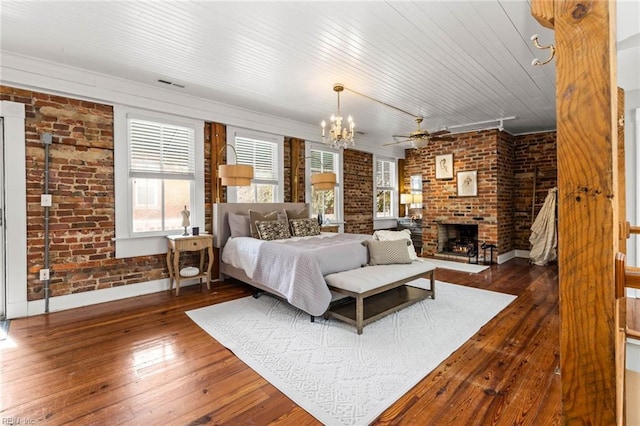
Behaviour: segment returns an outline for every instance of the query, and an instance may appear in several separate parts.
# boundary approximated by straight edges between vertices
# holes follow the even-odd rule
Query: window
[[[375,218],[388,218],[395,217],[394,207],[395,203],[396,184],[395,181],[395,161],[377,159],[375,163],[375,183],[376,187]]]
[[[333,190],[317,191],[311,186],[311,212],[312,216],[322,215],[323,220],[335,223],[341,221],[339,189],[340,182],[338,180]],[[339,176],[339,163],[340,158],[337,152],[333,151],[325,151],[317,149],[309,149],[308,161],[307,177],[313,174],[318,173],[332,172]],[[306,180],[311,181],[308,177]]]
[[[181,212],[186,206],[189,210],[193,210],[191,201],[193,197],[195,177],[195,164],[194,160],[195,140],[194,129],[186,127],[134,118],[129,118],[127,122],[129,146],[129,178],[132,197],[131,222],[132,234],[160,232],[181,229]]]
[[[114,172],[115,194],[115,238],[116,258],[122,258],[164,253],[167,246],[165,236],[183,231],[181,211],[187,206],[190,211],[190,225],[204,227],[204,122],[170,115],[115,105],[114,110]]]
[[[274,202],[281,202],[284,198],[282,184],[282,154],[283,139],[260,133],[233,129],[227,133],[231,139],[227,143],[235,148],[227,150],[227,164],[243,164],[252,165],[255,170],[251,186],[227,187],[228,202],[248,203],[261,202],[267,203]],[[234,162],[234,153],[236,157]]]

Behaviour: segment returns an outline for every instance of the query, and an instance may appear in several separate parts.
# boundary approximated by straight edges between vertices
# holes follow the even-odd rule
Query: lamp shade
[[[408,204],[412,203],[412,194],[400,194],[400,203],[403,204]]]
[[[314,189],[318,191],[330,190],[335,188],[336,181],[336,177],[335,173],[328,172],[326,173],[317,173],[311,175],[311,183]]]
[[[422,194],[420,193],[416,193],[418,194],[412,194],[413,200],[412,198],[412,203],[417,204],[422,204],[423,199],[422,198]]]
[[[251,185],[251,180],[253,177],[253,167],[249,165],[239,164],[227,164],[223,165],[220,165],[218,169],[218,174],[221,180],[221,185],[226,186],[247,186]]]

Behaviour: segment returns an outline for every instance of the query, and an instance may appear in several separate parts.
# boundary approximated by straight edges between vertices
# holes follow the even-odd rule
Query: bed
[[[214,247],[219,249],[219,262],[220,280],[231,277],[286,300],[292,305],[314,316],[323,315],[328,308],[333,296],[323,277],[329,274],[357,268],[367,263],[367,249],[361,242],[373,238],[369,235],[329,233],[307,237],[294,237],[283,240],[265,241],[250,237],[231,237],[229,222],[230,214],[247,214],[250,209],[264,214],[282,210],[298,211],[309,206],[304,203],[226,203],[213,205]]]

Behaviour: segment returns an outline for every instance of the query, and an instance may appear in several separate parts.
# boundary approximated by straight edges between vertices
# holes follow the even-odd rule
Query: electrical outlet
[[[52,205],[52,195],[50,194],[41,194],[41,206],[46,207],[51,207]]]
[[[40,280],[42,281],[49,280],[50,278],[50,271],[48,268],[44,268],[39,271],[40,275]]]

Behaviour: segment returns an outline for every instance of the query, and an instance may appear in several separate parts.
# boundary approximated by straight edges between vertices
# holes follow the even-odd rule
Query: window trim
[[[277,163],[277,183],[276,198],[275,202],[279,203],[284,202],[284,137],[279,135],[236,127],[228,126],[226,131],[227,137],[226,144],[235,148],[235,141],[236,137],[241,137],[271,142],[276,144],[278,148]],[[227,203],[237,203],[237,188],[232,186],[227,186]],[[227,159],[231,158],[234,162],[228,164],[236,164],[235,152],[231,148],[227,147]]]
[[[191,223],[195,226],[199,225],[204,228],[205,220],[205,208],[204,197],[205,193],[204,170],[204,121],[118,105],[114,105],[114,179],[115,201],[115,258],[125,258],[167,253],[166,235],[176,234],[177,230],[163,231],[154,235],[136,235],[132,232],[130,219],[132,214],[133,190],[130,184],[129,175],[129,146],[127,130],[127,119],[136,118],[193,128],[195,139],[195,168],[194,195],[191,214]]]
[[[396,159],[390,157],[374,156],[373,161],[373,197],[373,220],[376,221],[395,220],[399,217],[398,206],[398,163]],[[393,164],[394,168],[392,175],[393,181],[393,186],[389,187],[379,187],[381,188],[391,190],[392,199],[391,204],[392,211],[390,217],[377,217],[377,193],[378,189],[377,180],[377,175],[378,171],[377,166],[378,161],[384,161]]]
[[[344,196],[343,173],[343,150],[339,150],[335,152],[339,158],[337,159],[338,169],[336,175],[336,179],[337,197],[335,201],[338,204],[336,209],[337,221],[336,223],[339,225],[339,232],[344,232]],[[311,204],[312,191],[310,175],[311,177],[311,150],[333,152],[335,151],[324,144],[307,141],[305,141],[305,203]]]

